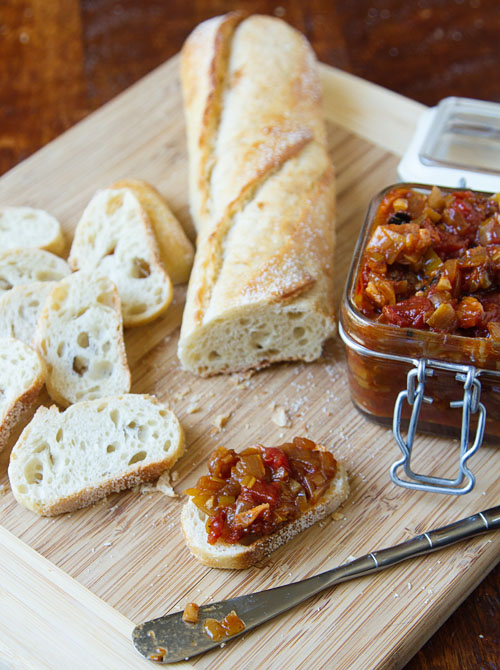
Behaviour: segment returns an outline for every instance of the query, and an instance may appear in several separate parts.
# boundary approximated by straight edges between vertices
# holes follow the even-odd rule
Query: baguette
[[[158,249],[149,220],[135,195],[128,189],[106,189],[96,193],[86,208],[77,226],[68,263],[74,271],[79,269],[109,277],[117,287],[121,301],[124,326],[133,326],[145,324],[160,316],[168,307],[172,299],[172,283],[160,262]]]
[[[151,396],[131,394],[78,403],[61,412],[56,406],[39,408],[32,421],[23,431],[11,454],[8,474],[14,496],[19,503],[38,514],[49,516],[72,511],[91,504],[111,493],[156,479],[182,455],[184,448],[183,429],[174,414]]]
[[[45,211],[28,207],[6,207],[0,211],[0,247],[2,251],[25,248],[40,248],[55,254],[60,254],[64,249],[65,244],[60,225],[57,219]]]
[[[171,280],[174,285],[187,282],[191,271],[194,255],[194,248],[176,217],[172,213],[166,201],[153,186],[144,181],[136,179],[124,179],[113,183],[110,188],[115,189],[127,188],[132,191],[149,218],[157,241],[161,261]]]
[[[313,360],[320,356],[324,340],[334,333],[333,286],[333,257],[335,198],[333,169],[328,156],[315,58],[305,38],[281,20],[257,15],[242,21],[237,13],[202,23],[188,39],[182,50],[181,73],[185,104],[190,166],[190,192],[192,213],[198,232],[198,245],[187,296],[178,350],[183,367],[202,376],[260,368],[282,360]]]
[[[202,563],[208,566],[226,569],[244,569],[250,567],[298,534],[335,511],[347,498],[349,494],[349,485],[347,473],[343,465],[338,462],[337,472],[330,485],[320,500],[297,519],[284,525],[281,529],[270,535],[264,536],[247,545],[239,544],[231,544],[218,540],[215,545],[208,544],[206,526],[207,516],[189,499],[183,506],[181,514],[181,528],[187,545],[191,553]]]
[[[13,338],[0,338],[0,452],[5,448],[11,431],[24,415],[33,406],[44,383],[44,376],[45,372],[43,362],[35,350],[18,340]]]
[[[119,296],[113,283],[105,277],[96,277],[79,271],[71,275],[55,285],[45,301],[35,332],[34,345],[47,363],[47,390],[54,401],[64,406],[75,402],[129,392],[131,380],[125,350]]]
[[[36,325],[46,298],[57,282],[33,282],[31,283],[18,285],[0,295],[0,337],[13,337],[31,345],[33,341]]]
[[[58,281],[71,273],[67,263],[62,259],[49,252],[38,249],[16,249],[0,253],[0,295],[18,285],[38,281]]]

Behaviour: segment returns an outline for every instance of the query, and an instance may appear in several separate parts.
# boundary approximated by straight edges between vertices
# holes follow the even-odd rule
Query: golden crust
[[[154,481],[166,470],[174,464],[179,456],[175,455],[162,461],[138,468],[137,472],[131,473],[118,478],[108,480],[107,482],[101,483],[99,487],[83,489],[74,495],[63,498],[51,505],[35,504],[31,507],[31,510],[43,516],[54,516],[63,513],[71,512],[93,504],[110,494],[119,492],[133,487],[143,483]]]
[[[30,387],[22,395],[15,399],[8,409],[4,416],[3,420],[0,426],[0,452],[4,449],[8,441],[10,434],[14,428],[32,409],[35,404],[39,394],[43,387],[45,382],[43,368],[42,366],[42,371]]]
[[[222,93],[229,54],[230,42],[235,29],[245,16],[245,12],[237,11],[202,22],[190,35],[181,49],[181,79],[186,112],[188,119],[187,130],[189,151],[192,163],[196,166],[190,172],[190,191],[191,213],[197,230],[200,231],[206,212],[209,195],[209,180],[212,167],[212,145],[220,118]]]
[[[138,179],[123,179],[113,183],[110,188],[115,189],[128,188],[135,194],[150,220],[158,246],[161,260],[174,285],[188,281],[194,257],[194,247],[186,235],[181,225],[171,211],[162,195],[153,186],[146,182]]]
[[[215,112],[210,94],[192,93],[209,89],[206,61],[217,59],[227,17],[218,17],[198,27],[188,39],[182,59],[182,81],[184,89],[190,163],[191,199],[199,233],[197,251],[189,285],[180,338],[179,355],[184,367],[204,375],[255,368],[280,360],[310,360],[318,356],[319,346],[334,330],[333,291],[333,258],[335,203],[334,172],[327,153],[319,84],[314,54],[303,36],[280,20],[263,16],[253,16],[233,26],[230,38],[226,36],[227,64],[218,98],[223,107]],[[267,347],[274,352],[250,363],[244,356],[239,361],[228,363],[221,354],[208,364],[195,341],[201,330],[224,321],[225,329],[238,328],[234,318],[251,315],[259,305],[293,305],[296,301],[306,313],[317,315],[322,324],[309,351],[284,349],[279,339]],[[218,119],[208,128],[203,105]]]

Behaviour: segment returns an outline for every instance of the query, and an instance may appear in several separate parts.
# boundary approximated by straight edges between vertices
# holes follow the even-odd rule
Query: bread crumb
[[[7,489],[6,485],[2,484],[0,484],[0,494],[5,494],[7,493]]]
[[[341,520],[343,518],[343,514],[340,512],[335,512],[331,515],[331,519],[335,521]]]
[[[282,427],[291,427],[292,423],[288,414],[285,408],[281,406],[277,406],[273,412],[271,419],[277,426]]]
[[[173,399],[176,400],[182,399],[188,394],[189,390],[188,388],[185,388],[178,391],[173,395]]]
[[[185,411],[189,414],[193,414],[199,411],[200,411],[201,408],[197,400],[191,400],[191,401],[187,407]]]
[[[173,470],[171,473],[171,481],[175,483],[179,478],[179,474],[177,470]]]
[[[225,414],[220,414],[213,418],[211,422],[216,430],[216,432],[220,432],[225,426],[228,422],[233,412],[229,412]]]
[[[170,474],[168,470],[161,474],[157,481],[155,489],[160,492],[169,497],[175,498],[177,495],[173,489],[171,483]]]

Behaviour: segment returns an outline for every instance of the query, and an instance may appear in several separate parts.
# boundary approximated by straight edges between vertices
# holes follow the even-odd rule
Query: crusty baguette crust
[[[230,544],[219,541],[214,545],[208,544],[205,527],[206,515],[193,503],[191,498],[184,504],[181,515],[181,528],[187,545],[191,553],[202,563],[207,566],[228,569],[244,569],[250,567],[307,528],[335,511],[347,498],[349,494],[349,485],[347,473],[342,463],[338,463],[338,469],[336,475],[329,488],[320,501],[303,515],[271,535],[260,538],[248,546],[237,544]]]
[[[244,12],[239,11],[212,18],[198,25],[188,38],[183,46],[181,54],[181,76],[186,119],[186,126],[190,164],[189,177],[190,208],[195,227],[199,233],[208,212],[208,202],[210,197],[209,182],[211,173],[214,166],[213,151],[216,131],[220,120],[222,105],[222,94],[225,76],[228,65],[230,43],[235,29],[245,16]]]
[[[181,76],[185,100],[193,213],[199,233],[195,261],[189,285],[178,351],[183,367],[203,376],[262,367],[281,360],[313,360],[320,355],[323,341],[334,333],[333,286],[333,261],[335,204],[334,173],[327,151],[319,83],[314,55],[304,37],[285,23],[271,17],[253,16],[239,23],[227,15],[200,25],[188,39],[182,53]],[[218,71],[225,63],[225,70],[212,83],[212,93],[207,92],[207,61]],[[261,338],[254,334],[267,322],[272,329]],[[225,347],[228,332],[241,345]],[[223,49],[225,56],[216,56]]]
[[[28,413],[32,409],[45,382],[45,367],[43,361],[36,351],[23,344],[26,348],[37,360],[38,371],[33,377],[28,386],[17,397],[13,399],[9,405],[0,416],[0,452],[4,449],[8,442],[9,437],[12,431],[15,427]],[[8,338],[1,338],[0,345],[3,348],[9,346],[9,342],[19,342]],[[22,343],[18,343],[17,346]]]
[[[128,188],[135,194],[150,220],[157,242],[161,260],[174,285],[187,282],[189,278],[194,256],[194,248],[184,231],[180,223],[171,211],[163,196],[151,185],[144,181],[136,179],[123,179],[113,183],[109,188],[116,189]]]
[[[139,466],[135,472],[101,482],[97,487],[84,488],[73,495],[65,497],[53,504],[38,504],[28,508],[42,516],[53,516],[74,511],[94,504],[111,493],[117,493],[141,484],[157,480],[161,474],[175,463],[179,456],[172,456],[160,462],[145,466]]]
[[[131,394],[77,403],[62,412],[54,405],[49,408],[40,407],[32,421],[23,431],[11,454],[9,469],[9,477],[13,493],[18,502],[27,508],[43,516],[52,516],[66,512],[70,512],[94,503],[111,493],[118,492],[142,483],[156,480],[162,473],[173,465],[184,453],[185,439],[183,428],[174,414],[163,406],[155,397],[148,395],[136,396]],[[34,441],[39,435],[35,432],[43,429],[43,436],[48,444],[59,428],[66,432],[67,427],[64,421],[72,421],[84,412],[97,418],[99,414],[99,406],[103,403],[112,403],[127,412],[127,422],[134,418],[126,407],[121,407],[120,403],[135,403],[139,398],[141,403],[148,403],[158,407],[168,419],[169,427],[174,439],[169,442],[168,450],[163,450],[161,458],[142,466],[140,462],[132,466],[124,463],[121,474],[106,479],[102,477],[97,481],[83,485],[78,491],[58,497],[51,493],[47,500],[40,500],[21,489],[26,482],[24,472],[26,465],[33,453]],[[79,449],[76,444],[65,447],[69,449]],[[34,448],[34,454],[40,452],[40,448]],[[64,476],[64,470],[57,475]],[[87,448],[95,448],[93,444]]]

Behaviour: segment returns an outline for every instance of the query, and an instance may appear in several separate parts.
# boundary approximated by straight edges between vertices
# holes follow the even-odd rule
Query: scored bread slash
[[[158,246],[161,261],[174,285],[187,282],[189,278],[194,256],[194,248],[184,231],[180,223],[171,211],[167,203],[160,193],[151,185],[144,181],[136,179],[123,179],[113,183],[110,188],[115,189],[121,189],[125,188],[131,190],[137,198],[148,216],[154,232]]]
[[[60,254],[64,249],[65,244],[60,225],[55,217],[43,210],[26,207],[6,207],[0,211],[0,249],[4,251],[11,249],[17,249],[34,248],[43,249],[54,254]]]
[[[181,528],[189,550],[201,562],[208,566],[229,569],[242,569],[255,565],[263,558],[306,528],[332,514],[349,496],[349,485],[347,473],[342,463],[338,462],[330,452],[306,438],[295,437],[292,442],[276,447],[267,448],[260,445],[249,448],[240,453],[220,447],[210,456],[208,474],[200,478],[196,486],[186,490],[189,498],[183,507],[181,515]]]
[[[32,421],[23,431],[12,452],[8,471],[11,488],[17,501],[27,508],[41,515],[49,516],[72,511],[91,504],[111,493],[135,486],[143,482],[153,481],[174,464],[184,451],[184,432],[175,415],[151,396],[130,394],[77,403],[62,412],[56,406],[39,408]]]
[[[45,367],[41,358],[35,350],[17,339],[11,338],[0,338],[0,452],[6,445],[10,434],[13,429],[34,404],[44,384],[45,374]]]
[[[47,365],[47,390],[54,400],[64,406],[75,402],[128,392],[131,381],[123,338],[123,330],[119,297],[115,285],[107,278],[78,271],[55,285],[46,300],[35,333],[35,345]]]
[[[0,295],[18,285],[38,281],[58,281],[71,273],[70,268],[64,260],[49,252],[39,249],[17,249],[0,253]]]
[[[128,189],[108,189],[97,192],[87,206],[77,226],[69,258],[69,264],[73,270],[82,270],[109,277],[117,287],[121,301],[124,326],[136,326],[150,322],[162,314],[170,304],[173,296],[172,282],[161,264],[157,245],[149,219],[135,195]]]

